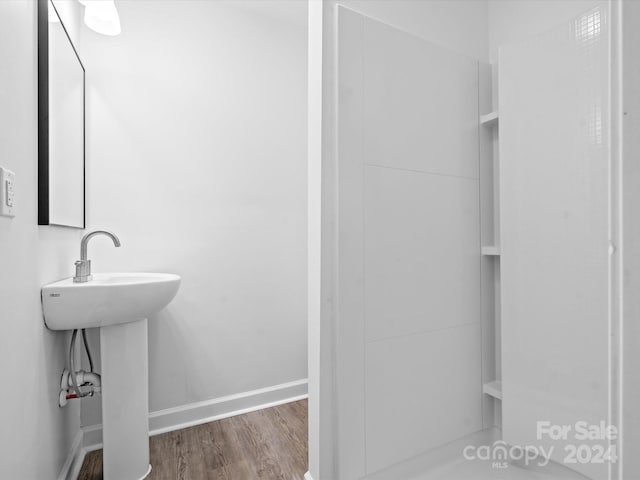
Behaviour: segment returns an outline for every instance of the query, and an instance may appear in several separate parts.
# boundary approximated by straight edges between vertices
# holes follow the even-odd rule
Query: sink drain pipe
[[[101,393],[101,376],[93,371],[93,362],[86,335],[86,330],[82,328],[82,334],[84,346],[90,366],[90,373],[83,370],[76,371],[74,355],[76,341],[78,330],[73,330],[69,352],[69,370],[64,370],[61,381],[61,390],[58,404],[62,407],[66,405],[68,400],[86,397]],[[80,387],[88,387],[88,389],[83,391]]]

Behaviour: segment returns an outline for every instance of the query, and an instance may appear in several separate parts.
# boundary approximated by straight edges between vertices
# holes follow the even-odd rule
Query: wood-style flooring
[[[291,403],[232,417],[193,427],[150,437],[150,452],[152,471],[148,480],[301,480],[307,469],[307,400]],[[87,453],[78,480],[102,480],[102,450]]]

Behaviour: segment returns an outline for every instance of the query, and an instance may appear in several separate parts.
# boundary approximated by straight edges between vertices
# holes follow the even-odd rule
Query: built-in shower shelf
[[[482,246],[481,251],[482,255],[487,256],[500,256],[500,248],[497,246]]]
[[[502,400],[502,383],[500,380],[496,380],[483,385],[483,392],[488,395],[497,399]]]
[[[487,126],[497,126],[498,124],[499,116],[498,111],[494,111],[487,114],[483,115],[480,116],[480,124]]]

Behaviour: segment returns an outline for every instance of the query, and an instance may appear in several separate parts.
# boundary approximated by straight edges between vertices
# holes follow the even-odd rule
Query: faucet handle
[[[92,280],[91,269],[91,260],[78,260],[75,262],[76,272],[72,282],[76,283],[84,283]]]

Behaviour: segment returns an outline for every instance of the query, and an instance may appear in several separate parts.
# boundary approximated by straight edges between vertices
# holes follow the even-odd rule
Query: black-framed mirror
[[[56,0],[38,0],[38,225],[55,225],[85,229],[85,199],[86,195],[85,174],[85,70],[69,32],[70,25],[65,26],[64,20],[71,21],[62,14],[63,0],[56,4]]]

